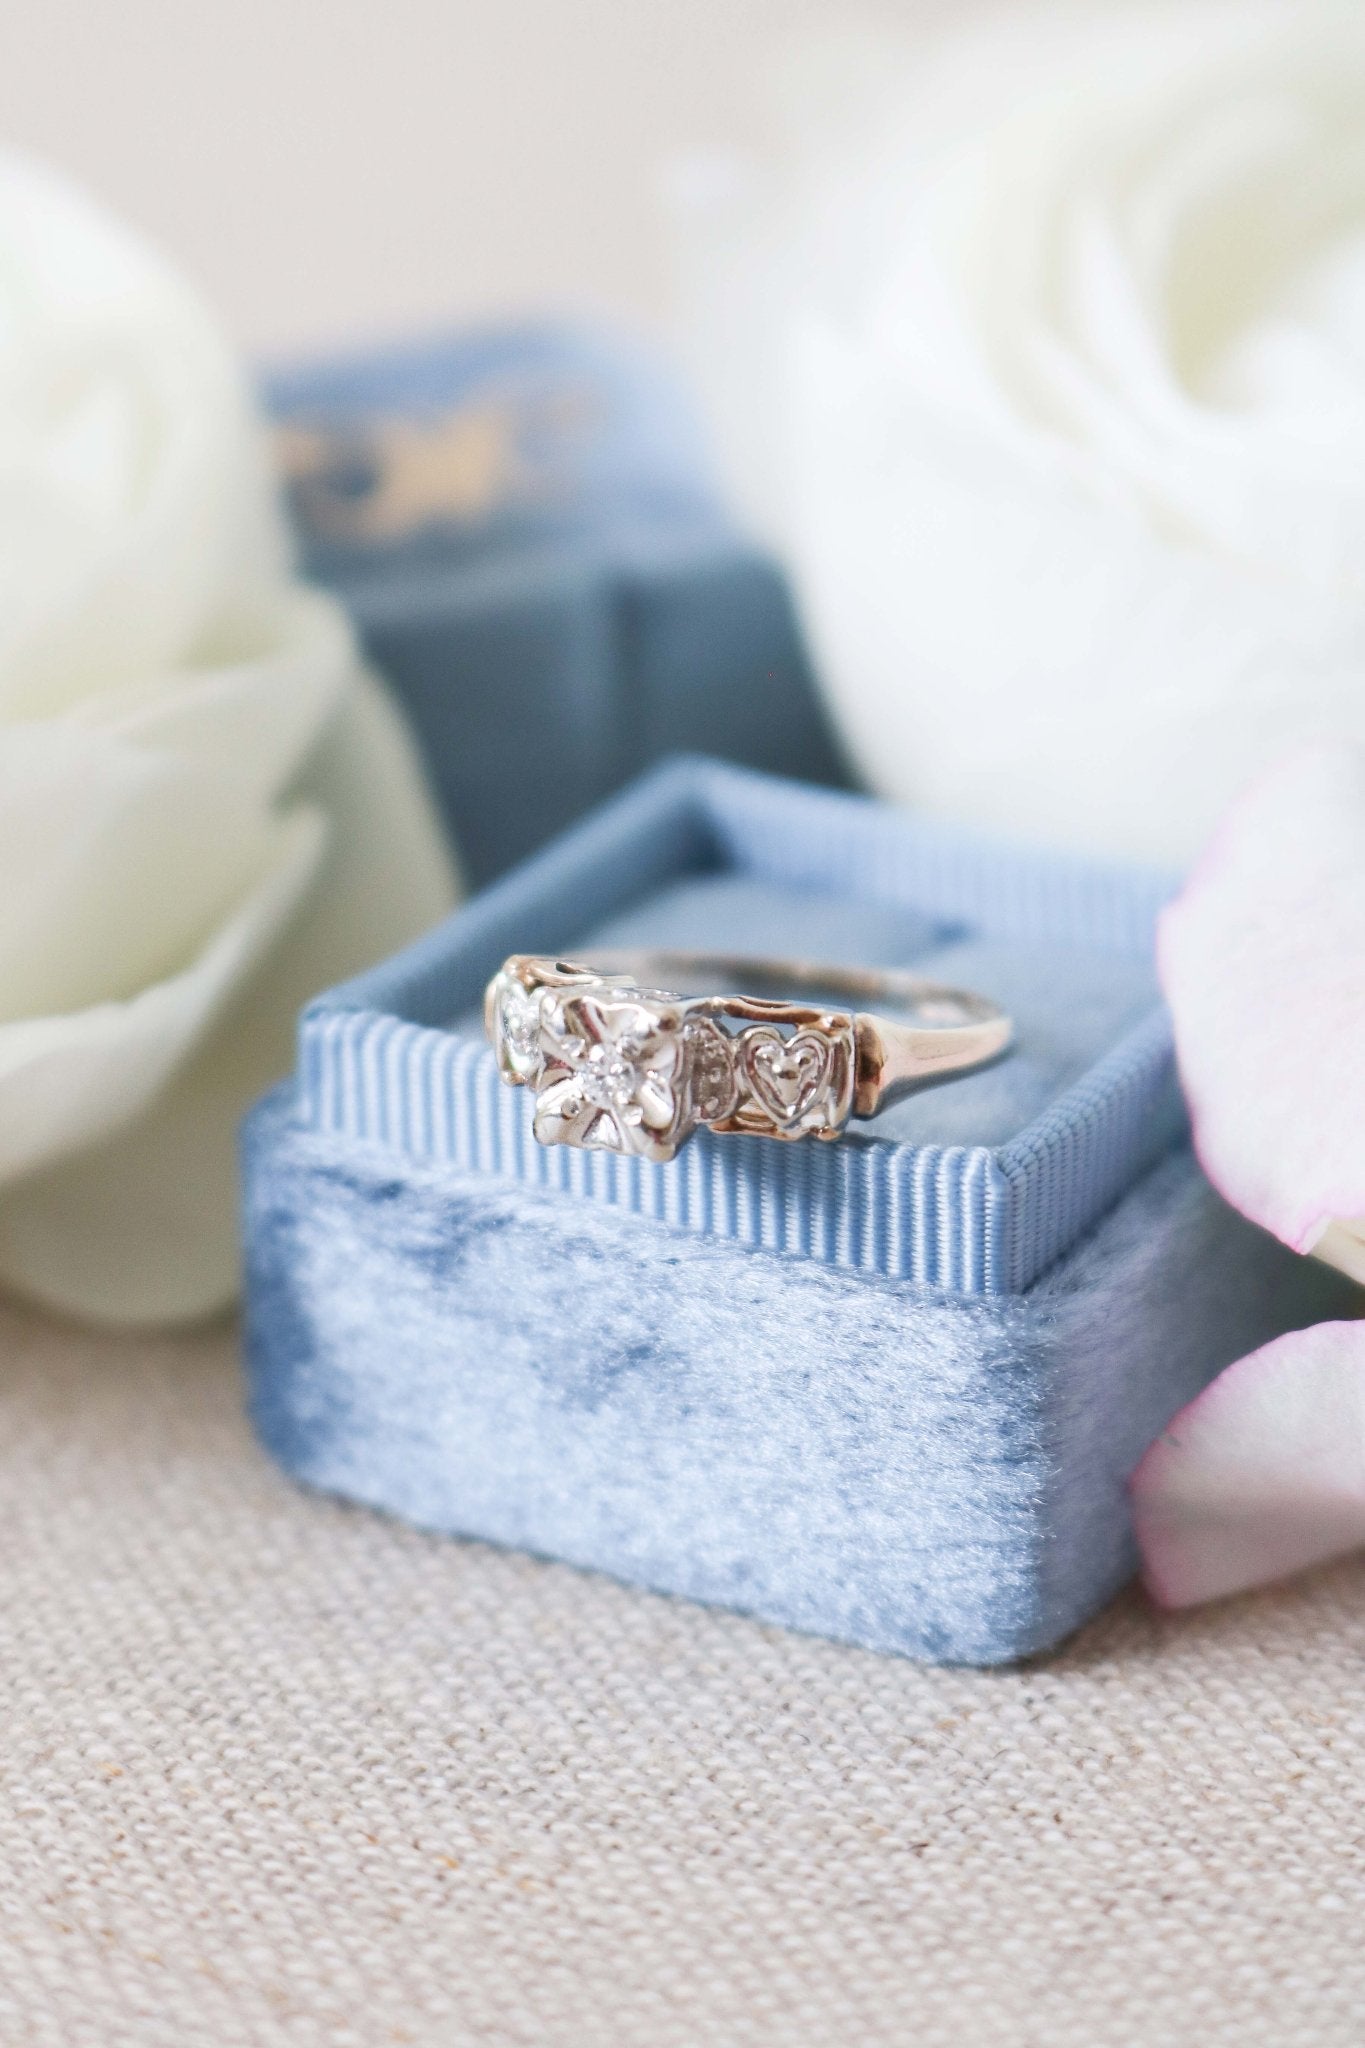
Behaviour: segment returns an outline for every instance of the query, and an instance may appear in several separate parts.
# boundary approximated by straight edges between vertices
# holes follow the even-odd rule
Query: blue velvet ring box
[[[667,765],[579,825],[403,955],[318,1001],[302,1020],[297,1078],[256,1110],[246,1133],[248,1348],[253,1414],[266,1445],[300,1480],[439,1529],[483,1537],[880,1650],[969,1663],[1008,1660],[1056,1642],[1118,1587],[1134,1567],[1124,1482],[1141,1452],[1173,1412],[1229,1360],[1280,1331],[1335,1311],[1339,1284],[1232,1216],[1193,1166],[1150,958],[1158,880],[990,846],[853,797],[687,760]],[[596,943],[698,946],[872,965],[908,965],[1000,998],[1019,1020],[1018,1049],[998,1067],[912,1099],[831,1147],[698,1135],[670,1167],[533,1143],[528,1095],[501,1086],[477,1019],[482,986],[507,952],[583,952]]]

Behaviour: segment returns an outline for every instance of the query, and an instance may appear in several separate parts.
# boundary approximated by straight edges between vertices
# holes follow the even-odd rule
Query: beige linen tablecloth
[[[234,1335],[112,1342],[0,1310],[0,1500],[4,1714],[0,1852],[0,2043],[5,2048],[390,2048],[504,2048],[878,2048],[1118,2048],[1118,2044],[1356,2048],[1365,2038],[1365,1568],[1351,1563],[1286,1589],[1174,1620],[1127,1596],[1055,1659],[1004,1674],[916,1668],[632,1591],[567,1569],[420,1534],[292,1489],[256,1450],[241,1419]]]

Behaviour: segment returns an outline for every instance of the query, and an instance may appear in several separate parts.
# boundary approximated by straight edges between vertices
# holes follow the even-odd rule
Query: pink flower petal
[[[1173,1420],[1145,1455],[1132,1480],[1133,1511],[1147,1585],[1162,1605],[1181,1607],[1270,1581],[1365,1544],[1365,1326],[1364,1322],[1329,1322],[1281,1337],[1229,1367]]]
[[[1173,1012],[1181,1077],[1191,1106],[1197,1150],[1207,1173],[1232,1204],[1299,1251],[1312,1250],[1333,1220],[1365,1218],[1365,752],[1342,744],[1301,753],[1253,789],[1230,814],[1198,872],[1162,919],[1159,948],[1162,982]]]

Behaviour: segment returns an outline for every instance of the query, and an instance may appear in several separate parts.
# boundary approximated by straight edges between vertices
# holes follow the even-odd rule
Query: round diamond
[[[618,1051],[610,1051],[604,1045],[592,1046],[579,1067],[578,1076],[584,1097],[595,1106],[604,1109],[614,1109],[633,1098],[643,1078],[640,1069]]]

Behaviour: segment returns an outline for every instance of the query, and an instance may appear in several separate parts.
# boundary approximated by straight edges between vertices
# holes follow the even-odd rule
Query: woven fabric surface
[[[413,1531],[293,1490],[255,1448],[242,1421],[234,1334],[140,1341],[91,1337],[0,1310],[0,2042],[7,2048],[583,2048],[906,2048],[1357,2047],[1365,2031],[1365,1833],[1358,1792],[1365,1761],[1365,1567],[1352,1562],[1287,1588],[1180,1618],[1161,1618],[1130,1594],[1051,1660],[993,1674],[915,1667],[625,1589],[585,1574]]]

